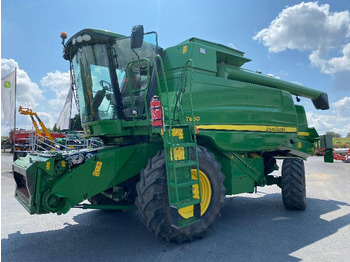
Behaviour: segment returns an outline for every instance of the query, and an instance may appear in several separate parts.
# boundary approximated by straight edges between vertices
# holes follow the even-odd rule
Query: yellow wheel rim
[[[207,176],[203,171],[199,170],[200,180],[199,178],[200,183],[202,200],[201,203],[201,215],[203,215],[207,210],[209,206],[211,200],[212,192],[210,182]],[[178,210],[179,214],[184,218],[187,219],[191,217],[193,217],[193,206],[189,206]],[[192,186],[193,190],[193,197],[199,199],[199,190],[198,185],[194,185]],[[197,180],[197,170],[195,169],[191,169],[191,176],[193,180]]]

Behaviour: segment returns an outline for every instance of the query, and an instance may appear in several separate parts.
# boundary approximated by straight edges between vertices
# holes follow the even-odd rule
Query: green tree
[[[330,136],[337,138],[341,138],[342,137],[341,134],[333,132],[334,131],[329,131],[325,133],[328,135],[332,135]]]
[[[345,137],[350,138],[350,132],[346,134],[348,135]]]
[[[59,132],[60,130],[60,128],[57,128],[56,124],[55,124],[52,129],[53,132]]]

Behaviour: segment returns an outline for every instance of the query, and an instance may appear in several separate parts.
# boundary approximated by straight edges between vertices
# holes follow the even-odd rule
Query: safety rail
[[[149,119],[149,113],[147,101],[147,93],[149,88],[150,78],[149,71],[150,73],[150,63],[149,59],[145,58],[129,62],[127,66],[126,75],[127,73],[127,79],[129,79],[128,84],[129,93],[130,101],[130,108],[133,120],[142,117],[146,119]],[[134,85],[138,82],[134,83],[134,82],[130,80],[133,75],[132,71],[133,69],[132,65],[136,64],[141,65],[142,61],[143,62],[147,65],[147,71],[146,86],[142,88],[141,85],[142,80],[141,79],[141,69],[142,67],[140,65],[140,88],[138,89],[133,89]],[[140,95],[143,97],[144,109],[142,113],[136,112],[138,111],[134,112],[132,111],[136,110],[135,102],[133,98],[137,93],[142,94],[143,91],[143,95]]]
[[[169,102],[169,92],[167,83],[166,79],[165,70],[164,66],[163,61],[160,55],[156,55],[154,61],[155,72],[157,85],[159,94],[161,94],[161,86],[160,77],[158,73],[159,72],[157,62],[158,61],[160,65],[161,72],[161,76],[163,80],[166,93],[166,105],[168,108],[167,112],[168,114],[168,119],[170,127],[171,127],[172,124],[170,110],[171,110]],[[161,100],[163,106],[164,106],[164,102],[162,98],[162,96],[160,96],[160,100]]]
[[[103,146],[103,142],[96,138],[92,138],[84,140],[81,144],[72,146],[55,142],[44,136],[38,135],[37,133],[31,132],[29,137],[24,139],[18,140],[16,138],[15,145],[15,149],[14,153],[18,156],[24,156],[28,153],[32,153],[40,151],[62,151],[79,150],[87,148],[97,148]]]

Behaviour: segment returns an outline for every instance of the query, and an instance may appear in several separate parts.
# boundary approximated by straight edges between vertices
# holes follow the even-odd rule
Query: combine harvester
[[[138,210],[141,220],[150,231],[166,240],[180,243],[201,237],[212,226],[224,203],[225,195],[253,193],[257,186],[277,185],[281,187],[284,206],[288,209],[302,210],[306,208],[305,172],[303,160],[314,154],[315,142],[320,140],[316,130],[308,126],[303,106],[294,104],[293,96],[310,98],[317,109],[325,110],[329,108],[327,94],[322,92],[244,69],[243,65],[250,60],[240,51],[218,44],[196,38],[192,38],[164,50],[158,46],[157,34],[153,32],[144,33],[142,26],[134,26],[130,37],[103,30],[87,29],[78,32],[64,44],[67,34],[61,34],[64,47],[63,56],[70,64],[73,88],[77,97],[83,127],[87,137],[97,137],[103,140],[104,146],[97,149],[85,149],[74,152],[38,152],[19,159],[12,165],[17,186],[15,197],[32,214],[58,213],[64,214],[74,207],[90,209]],[[270,174],[278,168],[276,159],[283,159],[282,176],[277,177]],[[92,204],[78,204],[87,199]]]

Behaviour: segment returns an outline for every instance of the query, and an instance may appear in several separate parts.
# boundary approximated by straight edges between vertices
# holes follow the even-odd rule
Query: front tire
[[[223,204],[226,190],[223,184],[224,176],[220,170],[220,164],[215,160],[214,156],[202,147],[198,147],[198,155],[200,174],[204,173],[206,178],[210,183],[210,190],[211,192],[209,206],[205,207],[206,209],[201,217],[200,221],[184,228],[178,229],[171,226],[170,209],[168,199],[168,195],[166,175],[165,158],[164,151],[160,151],[157,155],[150,159],[146,168],[141,171],[141,180],[136,184],[137,194],[136,203],[139,212],[140,218],[147,228],[157,236],[161,237],[167,241],[180,243],[202,237],[205,233],[213,224],[220,211]],[[205,196],[202,195],[202,204]],[[192,158],[195,156],[192,153]]]
[[[305,210],[306,206],[306,192],[305,171],[304,164],[303,160],[296,158],[292,158],[283,160],[282,171],[282,178],[281,183],[283,203],[286,209],[295,210]]]

